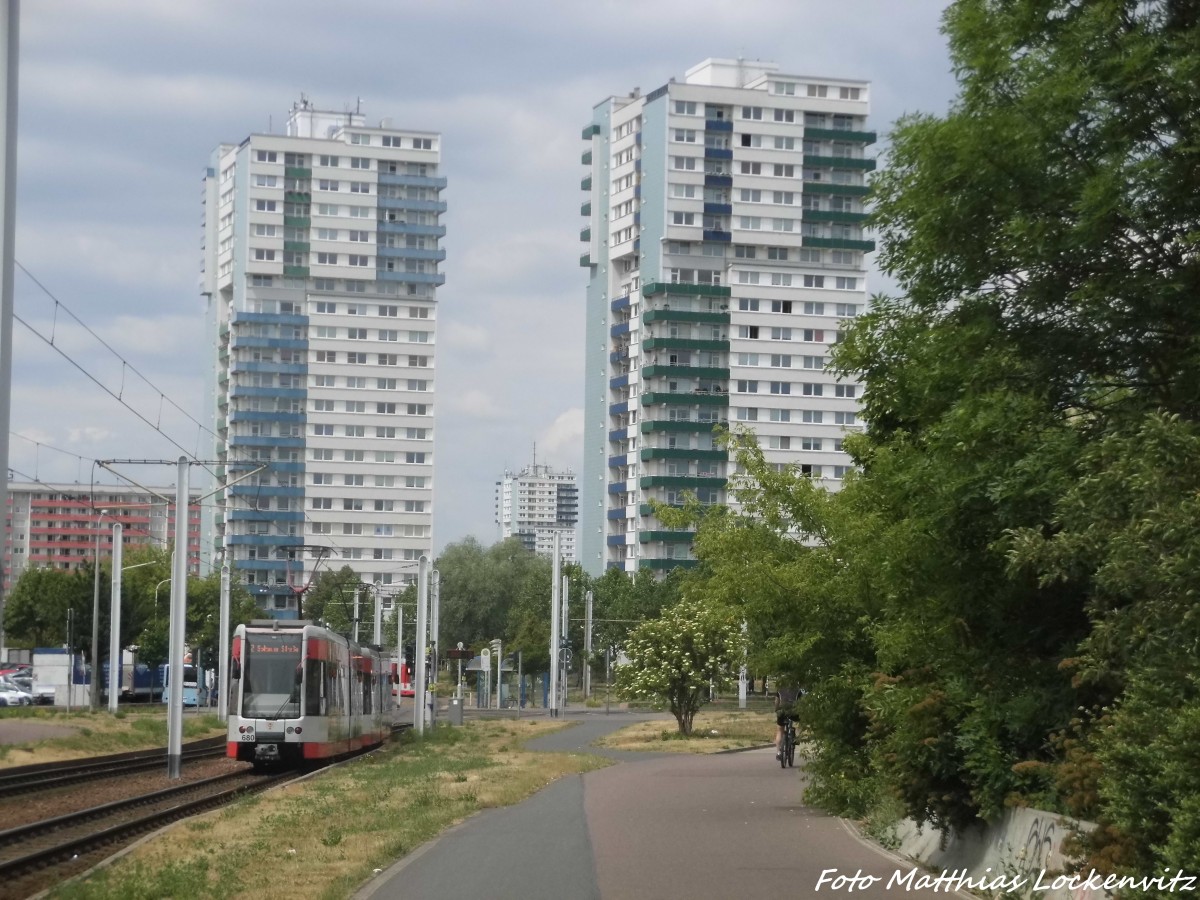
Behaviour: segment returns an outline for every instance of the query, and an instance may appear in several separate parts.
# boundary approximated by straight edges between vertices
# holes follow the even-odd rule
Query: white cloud
[[[584,412],[582,407],[574,407],[560,414],[550,425],[538,432],[538,457],[546,459],[555,468],[568,468],[578,473],[581,467],[584,424]]]
[[[503,420],[510,417],[510,412],[506,411],[489,393],[478,389],[474,389],[459,393],[452,394],[448,401],[443,402],[443,407],[448,406],[449,410],[477,420]]]

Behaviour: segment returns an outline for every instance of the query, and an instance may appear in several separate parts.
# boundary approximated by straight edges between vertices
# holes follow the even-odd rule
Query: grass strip
[[[691,736],[680,735],[674,719],[638,722],[610,734],[596,742],[598,746],[619,750],[692,753],[712,753],[762,746],[773,743],[776,729],[775,714],[771,712],[701,710],[696,715]]]
[[[53,725],[71,729],[71,733],[24,743],[0,745],[0,768],[54,762],[106,754],[165,747],[168,736],[166,709],[159,705],[119,710],[115,715],[105,711],[78,710],[70,712],[27,708],[6,710],[5,720],[20,719],[33,724]],[[183,741],[188,741],[225,734],[225,728],[214,711],[210,713],[187,712],[183,717]]]
[[[474,721],[460,727],[440,726],[419,739],[409,734],[377,753],[264,795],[258,795],[169,829],[86,879],[59,885],[49,896],[74,900],[157,900],[164,897],[226,898],[276,896],[342,900],[377,873],[453,825],[480,810],[517,803],[563,775],[581,773],[609,764],[606,760],[590,755],[525,751],[526,740],[565,726],[545,720]]]

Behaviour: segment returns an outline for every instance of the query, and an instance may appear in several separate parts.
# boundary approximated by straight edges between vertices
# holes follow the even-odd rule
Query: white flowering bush
[[[666,702],[676,719],[681,735],[690,735],[695,714],[709,695],[710,687],[720,690],[729,686],[736,668],[742,663],[744,648],[740,614],[714,601],[687,599],[664,611],[660,618],[644,622],[631,632],[623,649],[630,662],[617,671],[618,694],[624,698]]]

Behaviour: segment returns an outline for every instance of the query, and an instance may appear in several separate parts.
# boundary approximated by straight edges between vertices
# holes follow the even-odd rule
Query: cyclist
[[[789,718],[794,722],[798,720],[794,707],[800,692],[798,688],[794,683],[781,678],[777,683],[777,687],[774,697],[774,703],[777,720],[777,728],[775,738],[776,758],[782,762],[784,725]]]

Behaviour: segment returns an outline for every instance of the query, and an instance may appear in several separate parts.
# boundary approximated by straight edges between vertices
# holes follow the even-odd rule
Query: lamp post
[[[89,685],[89,706],[94,711],[98,711],[100,693],[98,689],[98,680],[100,676],[100,668],[98,660],[99,644],[100,586],[100,560],[101,526],[102,518],[108,514],[108,509],[102,509],[97,512],[96,523],[96,534],[94,564],[94,586],[92,632],[91,645],[91,662],[92,670]]]
[[[157,603],[158,593],[161,586],[170,583],[172,579],[168,578],[159,582],[155,587],[154,596],[155,618],[155,623],[157,623],[157,614],[158,610]]]

